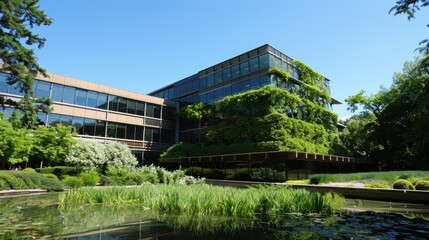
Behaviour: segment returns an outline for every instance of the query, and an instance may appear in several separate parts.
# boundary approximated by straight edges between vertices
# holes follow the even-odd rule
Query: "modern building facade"
[[[274,80],[269,74],[270,68],[276,67],[290,73],[294,87],[299,87],[302,83],[297,69],[292,62],[294,60],[269,45],[264,45],[200,71],[195,74],[145,95],[54,74],[49,74],[49,78],[38,76],[34,83],[35,96],[49,98],[53,101],[53,112],[49,114],[39,113],[39,119],[42,124],[54,125],[60,123],[64,125],[71,125],[76,128],[79,138],[93,139],[99,141],[118,141],[128,144],[142,165],[158,162],[160,153],[164,152],[167,148],[180,140],[185,141],[194,137],[189,129],[181,129],[174,116],[179,107],[185,104],[200,102],[212,103],[224,97],[253,89],[257,89],[269,84],[282,88],[287,88]],[[22,97],[22,93],[13,86],[6,84],[7,73],[0,73],[0,96],[7,98],[18,99]],[[316,85],[330,90],[330,80],[326,78]],[[5,105],[0,109],[10,115],[14,109]],[[325,106],[329,109],[339,101],[333,100]]]
[[[176,103],[165,99],[118,89],[102,85],[48,73],[49,77],[38,76],[34,83],[34,91],[36,97],[50,98],[53,102],[53,111],[49,114],[39,112],[39,120],[41,124],[55,125],[60,123],[64,125],[71,125],[75,127],[79,138],[91,139],[102,142],[117,141],[128,144],[130,148],[141,164],[148,164],[157,162],[161,153],[176,142],[176,124],[173,116],[176,109]],[[0,97],[18,99],[24,95],[14,86],[6,83],[7,73],[0,73]],[[8,117],[14,109],[6,105],[0,108]]]

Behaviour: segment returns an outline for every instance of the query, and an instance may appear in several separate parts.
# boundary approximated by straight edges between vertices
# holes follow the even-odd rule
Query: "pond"
[[[291,214],[280,216],[262,216],[245,219],[220,217],[155,215],[149,209],[145,209],[140,206],[124,206],[120,207],[98,206],[81,206],[77,209],[63,210],[58,209],[57,200],[57,194],[43,194],[39,195],[0,198],[0,239],[12,239],[16,238],[29,239],[48,239],[60,237],[64,239],[143,239],[147,238],[168,239],[315,239],[426,239],[429,234],[429,209],[424,205],[410,205],[394,203],[367,201],[349,200],[346,209],[334,215],[327,216],[316,214]]]

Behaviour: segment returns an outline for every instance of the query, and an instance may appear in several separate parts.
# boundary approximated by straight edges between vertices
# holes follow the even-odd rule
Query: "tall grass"
[[[240,189],[199,184],[187,186],[179,185],[154,185],[149,184],[138,187],[129,188],[117,187],[93,189],[95,188],[73,189],[66,193],[59,194],[59,202],[60,208],[73,207],[82,204],[95,204],[112,205],[139,204],[145,209],[150,209],[156,213],[200,215],[225,216],[233,216],[237,217],[252,216],[256,214],[266,214],[273,215],[289,213],[330,213],[341,208],[342,204],[341,197],[335,195],[336,202],[332,200],[332,194],[325,195],[300,189],[295,190],[279,186],[264,187]]]
[[[386,172],[366,172],[360,173],[338,174],[314,174],[309,177],[310,183],[314,184],[334,182],[341,182],[360,181],[367,182],[365,181],[378,180],[382,181],[393,182],[399,178],[406,179],[411,177],[416,178],[427,180],[429,180],[429,171],[390,171]]]

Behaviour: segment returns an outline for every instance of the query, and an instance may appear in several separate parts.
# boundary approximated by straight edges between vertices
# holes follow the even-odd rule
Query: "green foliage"
[[[105,162],[102,163],[102,165],[109,166],[109,168],[118,169],[131,169],[137,165],[138,163],[134,155],[133,155],[128,147],[128,145],[117,142],[109,142],[105,147]],[[93,164],[96,165],[98,164]]]
[[[82,180],[83,184],[83,186],[94,186],[99,182],[100,178],[98,173],[94,171],[87,171],[85,172],[81,172],[78,177]]]
[[[54,126],[40,126],[33,131],[34,139],[33,143],[33,147],[31,155],[36,158],[46,161],[48,161],[48,164],[57,164],[64,160],[70,149],[73,144],[77,143],[77,140],[73,138],[76,134],[74,127],[70,126],[64,126],[60,124]]]
[[[63,185],[58,179],[54,179],[48,178],[39,173],[20,171],[0,171],[0,190],[17,189],[34,189],[36,188],[45,189],[49,191],[58,191],[63,189]]]
[[[23,171],[28,172],[36,172],[36,170],[30,167],[26,167],[28,168],[23,169]]]
[[[415,188],[411,182],[407,180],[403,179],[400,179],[396,180],[393,184],[393,189],[402,189],[415,190]]]
[[[54,174],[41,174],[47,178],[56,179],[54,180],[59,180],[59,178]]]
[[[105,145],[101,143],[94,141],[85,141],[81,140],[74,144],[71,148],[65,160],[66,163],[79,168],[83,170],[93,170],[97,168],[101,168],[106,162],[106,154]]]
[[[350,136],[347,144],[351,146],[358,146],[357,151],[369,151],[365,154],[374,159],[382,162],[383,169],[429,169],[429,155],[427,151],[429,148],[429,132],[421,129],[429,129],[429,122],[427,117],[429,114],[429,76],[428,71],[420,68],[421,59],[416,59],[414,62],[405,62],[403,72],[394,74],[394,80],[389,89],[382,89],[376,94],[369,96],[364,96],[364,90],[357,94],[346,99],[350,110],[355,111],[361,106],[364,115],[369,116],[368,121],[355,123],[351,122],[351,130],[356,130],[357,138]],[[363,130],[359,134],[359,130]]]
[[[66,175],[62,181],[67,187],[72,188],[79,188],[83,186],[83,184],[84,184],[82,179],[76,176],[68,176]]]
[[[7,79],[8,84],[16,84],[24,94],[23,99],[16,101],[12,99],[8,99],[11,104],[19,111],[23,125],[27,128],[32,128],[37,126],[37,109],[49,111],[49,105],[50,101],[46,101],[46,99],[37,99],[33,97],[34,92],[33,87],[33,80],[38,72],[46,76],[45,70],[38,65],[34,52],[33,45],[35,45],[39,48],[43,47],[46,40],[29,30],[35,26],[50,25],[52,22],[43,11],[39,9],[38,0],[9,0],[0,2],[0,13],[1,11],[0,24],[1,33],[0,36],[0,61],[4,63],[0,66],[0,70],[7,72],[11,74]]]
[[[427,180],[420,180],[416,182],[415,185],[415,189],[418,190],[429,190],[429,181]]]
[[[310,175],[309,177],[311,184],[327,183],[332,182],[341,182],[360,181],[364,182],[371,181],[383,181],[392,183],[397,180],[398,180],[400,176],[406,176],[407,179],[411,177],[424,179],[428,180],[429,172],[427,171],[391,171],[385,172],[381,171],[379,172],[365,172],[357,173],[335,174],[318,174]]]
[[[87,203],[88,204],[118,205],[127,204],[139,204],[154,210],[158,213],[171,214],[177,215],[184,214],[195,216],[205,215],[214,216],[218,215],[223,216],[234,216],[238,217],[253,216],[260,214],[278,215],[288,213],[330,213],[340,208],[341,202],[338,195],[334,196],[329,196],[314,192],[310,192],[300,189],[295,190],[284,187],[265,187],[241,189],[226,187],[220,187],[203,184],[196,184],[188,186],[178,185],[163,185],[144,185],[134,188],[109,188],[95,189],[85,188],[72,190],[59,196],[59,207],[63,208]]]
[[[36,171],[41,173],[44,174],[52,174],[56,175],[60,180],[61,178],[62,180],[63,176],[68,175],[76,176],[78,173],[78,171],[76,167],[66,166],[54,166],[56,167],[37,168],[36,167]]]
[[[29,156],[32,146],[32,139],[28,136],[32,134],[29,130],[25,129],[14,129],[12,123],[3,121],[4,114],[0,114],[0,168],[4,169],[6,164],[15,164],[23,162],[28,162]]]
[[[386,189],[390,189],[390,185],[383,182],[379,182],[371,181],[372,182],[368,182],[363,185],[367,188],[377,188]]]

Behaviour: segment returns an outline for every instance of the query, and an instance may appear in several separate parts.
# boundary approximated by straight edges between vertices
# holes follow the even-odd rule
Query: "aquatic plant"
[[[386,172],[369,172],[357,173],[335,174],[316,174],[309,176],[310,182],[312,184],[326,183],[333,182],[342,182],[359,181],[363,181],[374,180],[391,182],[392,183],[397,180],[401,178],[405,179],[410,178],[419,178],[425,180],[429,180],[429,171],[390,171]]]
[[[252,216],[256,214],[266,214],[273,215],[289,213],[330,213],[340,208],[340,201],[332,201],[332,198],[341,198],[337,195],[333,196],[329,196],[314,192],[310,192],[300,189],[289,189],[283,186],[276,186],[240,189],[199,184],[186,186],[182,185],[154,185],[149,184],[131,188],[117,187],[94,189],[73,189],[66,193],[59,194],[59,208],[65,208],[83,204],[123,205],[132,204],[136,204],[140,205],[145,209],[150,209],[156,213],[179,214],[202,215],[235,216]]]
[[[396,180],[393,184],[393,188],[396,189],[402,189],[415,190],[415,188],[411,182],[407,180],[403,179],[400,179]]]

